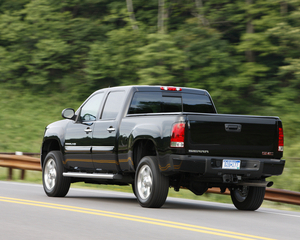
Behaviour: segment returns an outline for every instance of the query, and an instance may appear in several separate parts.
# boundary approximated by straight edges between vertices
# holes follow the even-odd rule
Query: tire
[[[134,195],[136,196],[135,188],[135,184],[133,184],[135,183],[131,184],[132,190]]]
[[[70,186],[70,178],[64,177],[63,174],[63,163],[62,165],[63,156],[61,152],[59,151],[52,151],[47,154],[45,161],[44,160],[42,175],[43,173],[43,187],[46,194],[51,197],[63,197],[68,193]]]
[[[160,172],[156,158],[152,156],[143,157],[138,165],[137,170],[135,176],[135,194],[139,203],[142,207],[153,208],[160,208],[165,202],[168,194],[169,188],[169,179]]]
[[[239,188],[232,188],[230,192],[232,201],[235,207],[239,210],[243,210],[254,211],[258,209],[261,205],[264,199],[265,191],[266,187],[250,187],[243,186]]]

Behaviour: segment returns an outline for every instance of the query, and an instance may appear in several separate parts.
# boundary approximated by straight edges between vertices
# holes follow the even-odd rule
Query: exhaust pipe
[[[250,181],[248,182],[240,182],[236,185],[250,186],[259,187],[270,187],[274,184],[273,183],[272,181]]]
[[[221,177],[223,177],[223,183],[228,184],[233,184],[245,186],[262,187],[271,187],[273,184],[273,182],[271,181],[256,180],[250,181],[239,181],[241,180],[241,176],[238,176],[234,174],[225,174]]]

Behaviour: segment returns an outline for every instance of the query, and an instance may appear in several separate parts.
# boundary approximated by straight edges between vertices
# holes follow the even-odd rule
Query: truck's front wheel
[[[156,158],[152,156],[147,156],[142,158],[137,168],[134,187],[135,187],[135,194],[139,202],[142,207],[154,208],[158,208],[162,206],[165,202],[168,194],[169,186],[169,179],[160,172]]]
[[[233,203],[237,209],[242,210],[248,210],[253,211],[258,209],[261,205],[264,199],[265,191],[265,187],[242,186],[240,187],[231,189],[230,194],[231,192],[231,198]]]
[[[51,197],[63,197],[68,193],[70,186],[70,179],[63,176],[63,168],[62,159],[63,157],[61,152],[57,151],[53,151],[48,153],[45,159],[43,166],[43,184],[44,190],[47,195]]]

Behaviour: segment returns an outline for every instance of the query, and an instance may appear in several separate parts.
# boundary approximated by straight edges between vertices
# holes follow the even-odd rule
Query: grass
[[[26,91],[20,92],[13,91],[1,88],[0,91],[0,102],[1,110],[0,121],[1,131],[0,152],[13,152],[17,151],[26,152],[39,152],[43,137],[45,127],[50,123],[61,119],[61,113],[64,108],[70,107],[75,109],[81,106],[79,102],[68,100],[65,94],[60,94],[58,93],[52,96],[45,97],[42,95],[36,95],[34,96]]]

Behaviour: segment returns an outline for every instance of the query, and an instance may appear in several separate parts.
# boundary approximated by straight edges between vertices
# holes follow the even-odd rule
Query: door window
[[[115,120],[120,110],[122,104],[124,100],[124,92],[122,91],[118,91],[116,92],[111,92],[108,96],[107,100],[105,104],[102,116],[103,121],[104,120]]]
[[[88,121],[95,121],[97,117],[98,112],[100,107],[101,102],[103,98],[103,93],[98,93],[90,98],[84,105],[81,110],[80,116],[80,120],[83,122]]]

